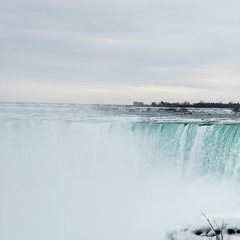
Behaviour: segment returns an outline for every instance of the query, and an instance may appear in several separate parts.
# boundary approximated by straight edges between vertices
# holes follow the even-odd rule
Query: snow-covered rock
[[[229,213],[222,213],[203,215],[192,220],[181,226],[178,226],[168,230],[166,233],[166,240],[207,240],[211,239],[215,240],[217,234],[220,240],[229,240],[227,239],[236,240],[240,240],[240,212],[231,212]]]

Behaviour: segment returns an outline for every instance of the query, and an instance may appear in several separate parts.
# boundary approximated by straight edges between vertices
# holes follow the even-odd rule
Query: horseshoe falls
[[[39,104],[1,103],[0,109],[0,238],[6,240],[66,240],[149,240],[164,239],[165,230],[202,213],[232,211],[239,211],[239,198],[238,194],[240,178],[240,117],[225,109],[219,110],[190,109],[191,114],[171,113],[163,109],[153,108],[135,108],[127,106],[84,105],[62,104]]]

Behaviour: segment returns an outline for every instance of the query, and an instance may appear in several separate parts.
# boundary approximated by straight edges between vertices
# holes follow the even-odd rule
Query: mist
[[[120,240],[147,240],[164,239],[165,231],[176,225],[181,224],[190,219],[203,213],[230,211],[239,210],[237,191],[239,187],[238,183],[232,179],[227,180],[209,174],[202,176],[187,174],[183,175],[178,168],[157,167],[153,165],[152,151],[150,146],[154,147],[151,141],[132,131],[129,124],[113,124],[108,122],[62,121],[45,118],[33,114],[31,119],[2,119],[0,129],[2,134],[0,140],[1,152],[0,219],[0,238],[4,239],[45,240],[49,239]]]

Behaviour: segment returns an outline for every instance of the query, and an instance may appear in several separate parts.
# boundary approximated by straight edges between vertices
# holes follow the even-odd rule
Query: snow
[[[219,213],[213,214],[203,215],[199,217],[195,218],[181,226],[178,226],[168,230],[166,233],[166,240],[195,240],[216,239],[216,235],[214,231],[220,230],[222,233],[223,239],[240,240],[240,212],[230,212],[228,213]],[[219,234],[220,238],[221,240],[221,234]],[[211,222],[212,228],[210,225]]]

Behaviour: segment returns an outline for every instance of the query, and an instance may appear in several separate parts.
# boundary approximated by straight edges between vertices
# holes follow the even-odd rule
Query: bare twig
[[[219,228],[218,224],[216,222],[214,218],[213,220],[218,230],[219,229],[220,231],[220,238],[219,235],[216,231],[216,230],[207,216],[202,212],[203,217],[206,219],[211,229],[214,233],[216,237],[216,240],[223,240],[223,236],[222,231],[224,227],[224,223],[223,221],[222,228]],[[210,237],[209,239],[211,239]]]

